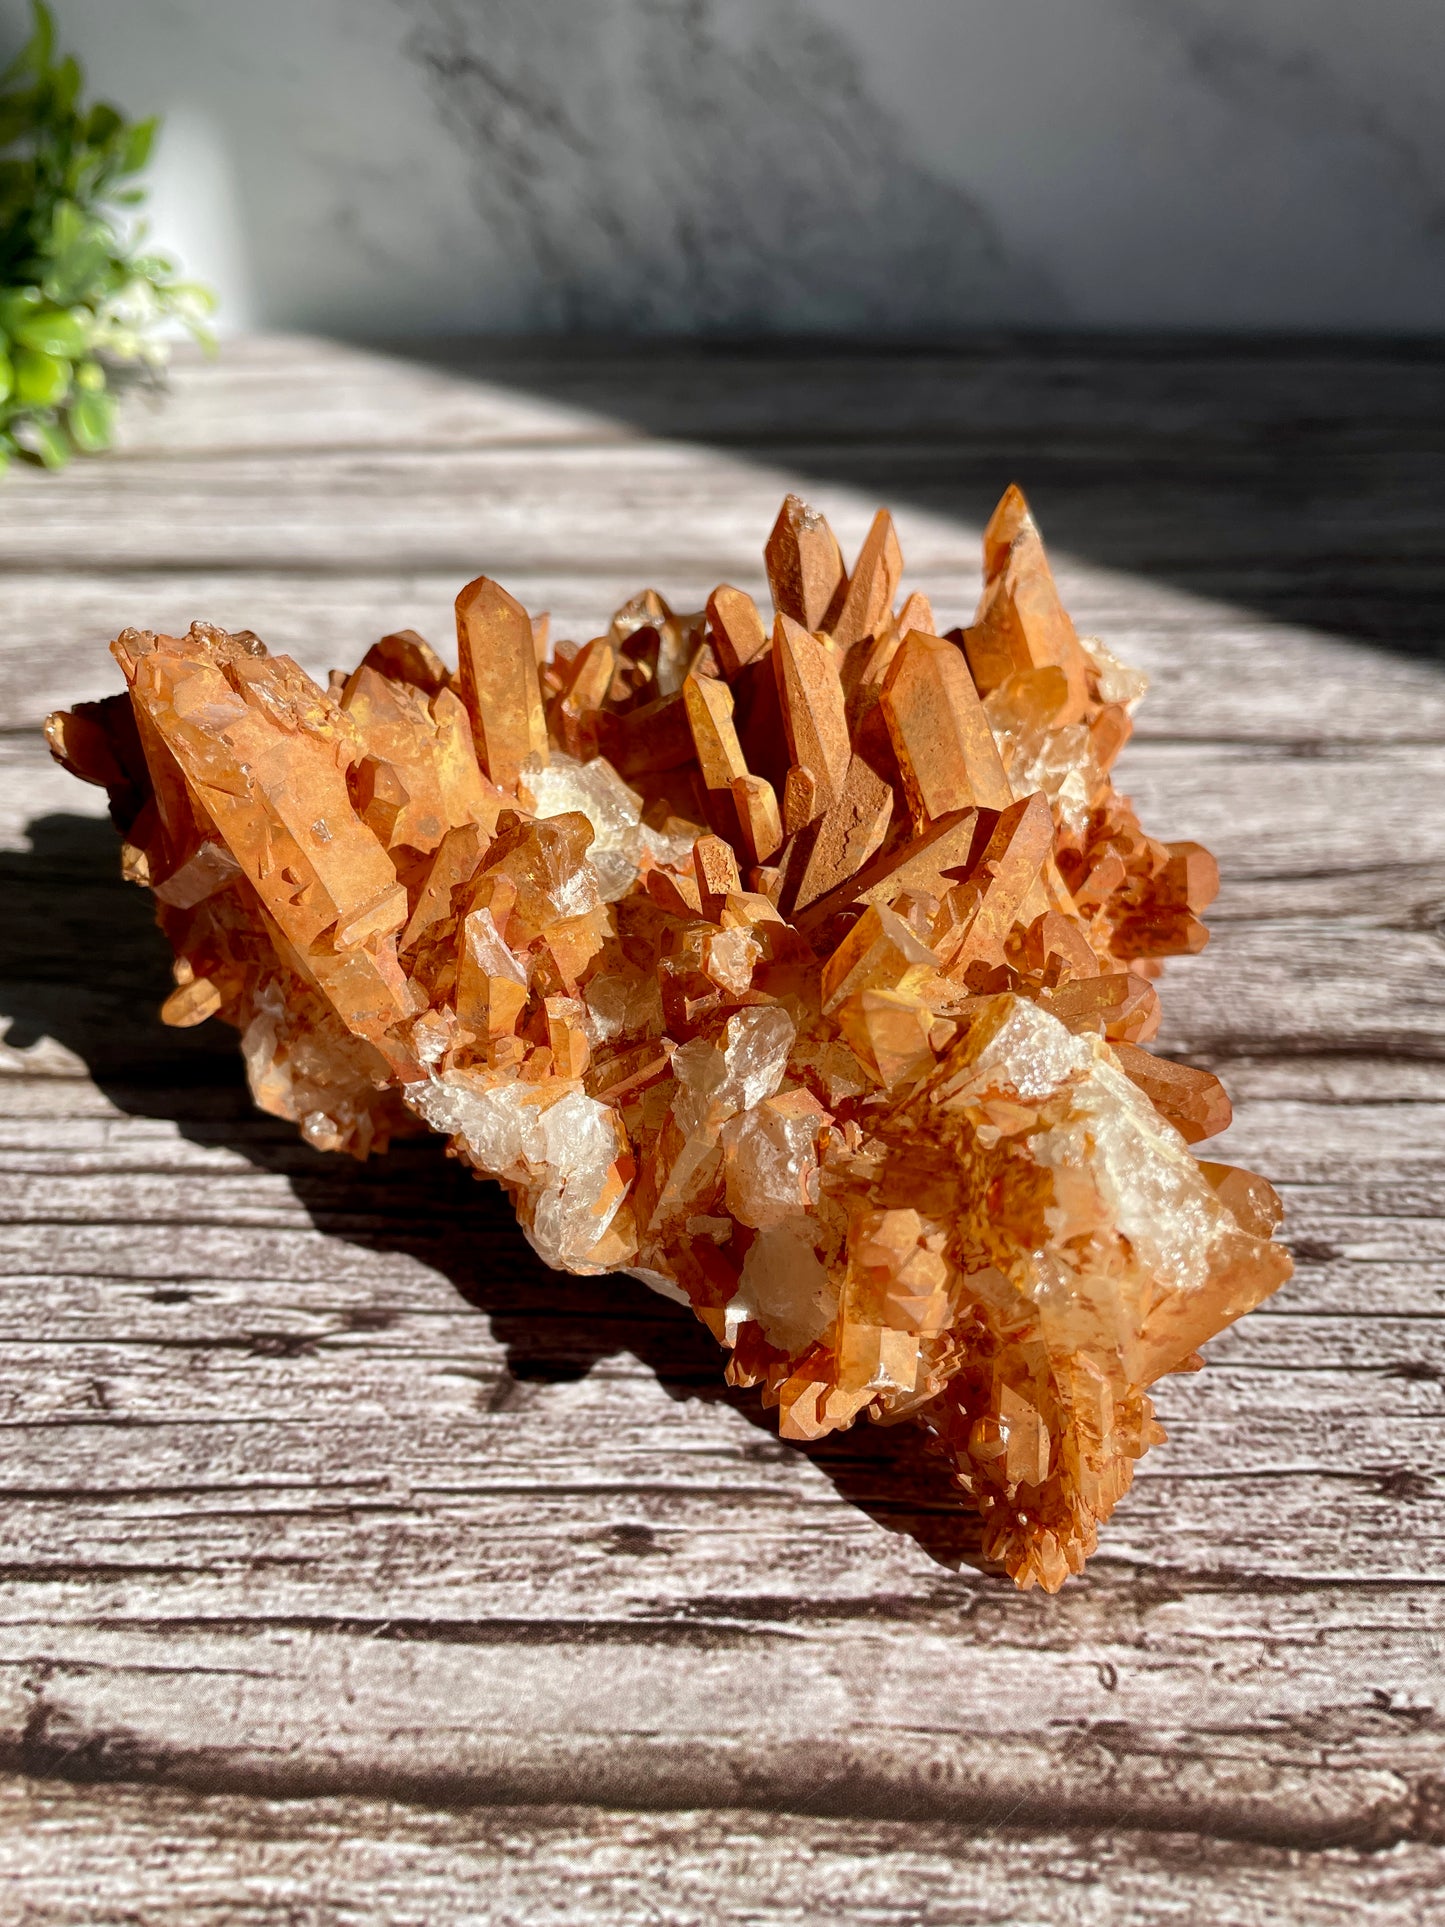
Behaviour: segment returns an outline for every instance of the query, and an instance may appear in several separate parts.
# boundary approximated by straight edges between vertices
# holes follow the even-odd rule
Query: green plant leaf
[[[97,199],[101,188],[101,169],[95,157],[82,148],[72,150],[70,158],[55,184],[66,196],[87,204]]]
[[[57,49],[55,23],[45,0],[32,0],[33,22],[28,44],[0,81],[0,451],[21,449],[51,466],[109,444],[115,411],[106,371],[116,367],[159,368],[167,351],[158,326],[178,321],[210,348],[214,343],[201,318],[215,305],[207,289],[180,280],[176,263],[147,245],[144,222],[132,217],[146,193],[137,177],[150,161],[159,122],[153,117],[132,123],[110,102],[86,100],[81,65]]]
[[[122,175],[134,174],[144,168],[149,160],[160,123],[158,117],[153,117],[137,123],[127,128],[116,171]]]
[[[34,88],[0,96],[0,147],[8,146],[33,128],[36,117],[36,98]]]
[[[78,63],[73,56],[67,56],[54,68],[51,79],[52,111],[58,116],[67,117],[72,113],[82,82],[81,72]]]
[[[48,72],[53,55],[54,41],[54,18],[44,0],[32,0],[32,32],[29,40],[2,76],[7,81],[21,73],[30,72],[40,76]]]
[[[98,236],[78,243],[55,259],[44,283],[44,292],[47,298],[58,305],[67,305],[89,296],[106,277],[110,256],[108,243]]]
[[[91,107],[85,121],[85,139],[93,146],[102,146],[125,128],[125,122],[115,107],[105,102],[96,102]]]
[[[210,315],[216,312],[217,300],[213,290],[201,283],[186,281],[175,281],[168,285],[167,292],[176,305],[186,305],[203,314]]]
[[[7,290],[0,294],[0,330],[13,337],[20,321],[43,305],[43,297],[39,288],[26,286]]]
[[[71,458],[72,451],[70,443],[58,423],[52,417],[34,416],[27,419],[21,426],[18,438],[22,446],[36,455],[46,468],[57,469],[64,467]]]
[[[51,219],[50,247],[53,253],[64,253],[85,238],[91,228],[85,215],[77,204],[70,200],[60,200],[55,206]]]
[[[176,272],[176,264],[169,256],[158,254],[137,255],[132,259],[131,266],[134,273],[153,283],[167,280]]]
[[[67,413],[68,426],[76,447],[83,452],[94,453],[110,446],[114,430],[114,404],[112,398],[103,391],[81,393],[71,404]]]
[[[10,333],[22,347],[37,350],[49,356],[73,358],[83,354],[89,346],[90,330],[74,313],[61,309],[40,308],[22,317]]]
[[[70,386],[71,370],[69,360],[36,349],[22,348],[14,358],[15,395],[22,404],[32,407],[52,406],[63,400]]]

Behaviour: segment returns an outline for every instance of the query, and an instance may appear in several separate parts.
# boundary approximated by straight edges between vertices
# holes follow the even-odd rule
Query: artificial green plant
[[[179,278],[173,261],[145,249],[146,228],[134,212],[146,197],[136,178],[147,165],[158,124],[154,118],[130,123],[107,102],[84,103],[82,72],[73,56],[56,57],[54,18],[43,0],[34,0],[31,39],[0,79],[0,468],[18,453],[60,468],[74,452],[100,451],[112,441],[115,384],[129,372],[156,370],[164,359],[164,344],[153,331],[172,317],[208,346],[213,345],[204,321],[214,305],[208,289]]]

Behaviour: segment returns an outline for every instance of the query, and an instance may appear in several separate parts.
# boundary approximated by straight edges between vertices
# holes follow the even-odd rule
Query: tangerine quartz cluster
[[[1144,680],[1074,632],[1023,496],[1010,488],[985,530],[983,598],[971,627],[941,633],[924,594],[899,601],[902,560],[891,517],[880,510],[849,573],[826,520],[790,495],[765,547],[773,620],[742,590],[722,585],[691,615],[644,591],[583,646],[558,642],[497,582],[479,577],[458,595],[456,673],[413,631],[387,635],[325,690],[254,637],[198,623],[182,638],[128,630],[113,644],[129,693],[54,716],[48,734],[62,763],[109,790],[128,876],[152,889],[177,962],[165,1020],[187,1026],[216,1014],[238,1028],[254,1098],[320,1148],[368,1155],[400,1132],[432,1127],[469,1166],[505,1185],[532,1246],[554,1268],[624,1271],[692,1309],[727,1350],[729,1382],[761,1388],[786,1437],[811,1440],[864,1416],[925,1426],[983,1524],[984,1550],[1022,1585],[1055,1589],[1082,1566],[1137,1460],[1161,1436],[1145,1389],[1285,1280],[1277,1198],[1264,1180],[1191,1154],[1230,1117],[1216,1078],[1150,1054],[1160,957],[1200,949],[1217,869],[1199,845],[1151,840],[1109,778]]]

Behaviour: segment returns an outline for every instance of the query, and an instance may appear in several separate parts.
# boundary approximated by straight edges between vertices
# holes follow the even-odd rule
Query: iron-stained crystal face
[[[1218,872],[1203,848],[1152,840],[1109,777],[1145,684],[1069,621],[1024,497],[1011,487],[985,530],[983,595],[972,624],[941,634],[921,593],[899,600],[903,560],[890,516],[879,511],[850,575],[826,520],[790,496],[765,546],[773,615],[727,584],[692,614],[645,590],[585,644],[556,643],[502,586],[480,577],[458,595],[456,674],[412,631],[386,637],[325,690],[253,637],[198,624],[182,639],[127,630],[113,646],[128,692],[50,718],[56,757],[109,792],[128,876],[150,887],[177,961],[167,1022],[235,1024],[255,1100],[322,1148],[369,1156],[398,1134],[431,1128],[509,1193],[532,1246],[554,1268],[627,1271],[692,1308],[727,1350],[730,1383],[760,1386],[786,1437],[812,1439],[864,1416],[923,1425],[1015,1582],[1053,1590],[1082,1566],[1141,1453],[1160,1438],[1146,1389],[1289,1276],[1269,1185],[1190,1151],[1230,1121],[1216,1078],[1151,1054],[1161,958],[1201,948]]]

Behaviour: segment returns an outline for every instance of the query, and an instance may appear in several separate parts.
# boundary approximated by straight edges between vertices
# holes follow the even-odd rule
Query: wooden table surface
[[[0,1429],[0,1916],[32,1922],[1424,1921],[1445,1877],[1445,361],[1422,348],[1007,345],[940,354],[493,345],[395,355],[266,337],[234,343],[214,367],[181,358],[164,402],[134,398],[117,455],[0,486],[0,1056]],[[1237,1102],[1225,1152],[1278,1182],[1299,1270],[1274,1301],[1209,1347],[1209,1370],[1158,1388],[1170,1444],[1149,1456],[1084,1577],[1050,1600],[979,1573],[904,1433],[783,1446],[750,1397],[724,1393],[713,1343],[678,1310],[627,1280],[559,1280],[532,1260],[492,1187],[470,1183],[429,1144],[362,1166],[314,1154],[246,1101],[231,1032],[158,1027],[167,963],[144,896],[122,885],[101,799],[48,764],[38,726],[49,707],[119,686],[104,644],[122,626],[248,625],[319,672],[408,623],[447,646],[454,589],[484,569],[577,635],[646,582],[689,607],[719,578],[761,588],[761,546],[785,486],[803,487],[852,546],[880,500],[896,508],[911,584],[953,622],[973,608],[981,519],[1010,478],[1030,491],[1078,623],[1154,678],[1123,773],[1152,830],[1207,840],[1225,872],[1210,950],[1167,971],[1163,1044],[1221,1071]]]

